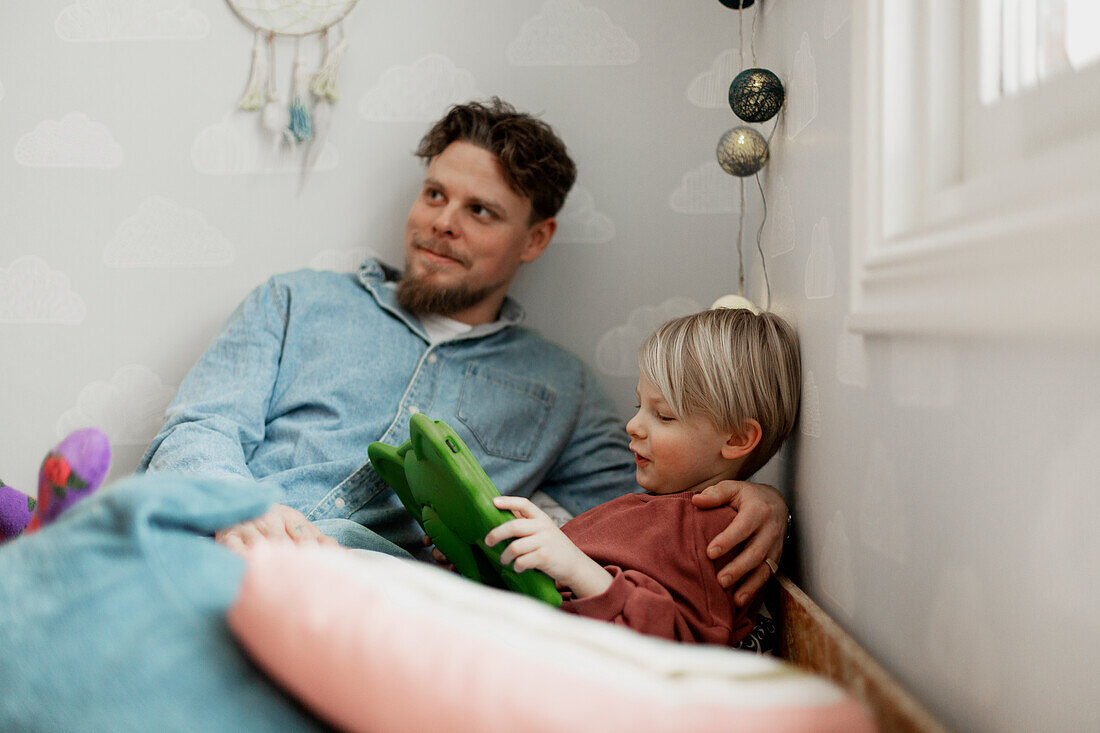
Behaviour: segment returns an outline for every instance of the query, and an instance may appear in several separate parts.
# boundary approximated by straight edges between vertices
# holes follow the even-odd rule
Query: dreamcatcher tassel
[[[291,139],[289,130],[290,116],[287,108],[282,105],[274,84],[275,70],[275,53],[273,40],[274,34],[271,34],[269,38],[270,57],[267,98],[267,102],[263,109],[262,116],[262,125],[273,137],[273,148],[277,148],[282,141]]]
[[[342,37],[339,43],[333,48],[329,50],[327,30],[324,35],[325,47],[325,52],[321,67],[313,76],[310,85],[310,91],[319,100],[326,99],[331,102],[338,101],[337,77],[342,56],[346,48],[346,39]]]
[[[321,32],[324,48],[323,58],[321,67],[310,82],[310,90],[314,98],[314,104],[312,109],[313,137],[306,149],[301,180],[302,190],[308,180],[310,173],[319,159],[325,147],[325,142],[329,129],[333,103],[338,98],[336,80],[340,59],[346,46],[344,39],[334,48],[330,49],[327,29]]]
[[[264,129],[276,137],[276,144],[283,139],[290,122],[290,118],[287,109],[281,105],[278,93],[269,92],[267,104],[263,107],[262,122]]]
[[[309,108],[306,105],[306,90],[310,83],[299,51],[296,55],[293,76],[293,85],[289,110],[289,123],[288,128],[295,141],[300,142],[312,138],[312,126]]]
[[[312,110],[313,138],[306,143],[300,182],[300,191],[304,189],[311,173],[325,148],[327,135],[329,130],[332,113],[332,103],[323,98],[318,98]]]
[[[249,80],[245,91],[238,104],[239,108],[243,110],[257,110],[262,108],[267,101],[268,67],[263,44],[263,34],[257,29],[252,52],[252,65]]]

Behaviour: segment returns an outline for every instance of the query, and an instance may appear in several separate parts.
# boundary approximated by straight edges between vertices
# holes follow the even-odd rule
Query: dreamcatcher
[[[340,62],[346,48],[341,22],[359,0],[227,0],[229,5],[242,21],[254,29],[255,35],[252,53],[252,67],[246,89],[237,106],[242,110],[261,111],[262,125],[273,137],[273,146],[294,145],[323,137],[331,112],[331,105],[338,100],[337,76]],[[285,104],[276,88],[275,41],[277,36],[296,38],[296,44],[289,96]],[[321,65],[311,75],[303,57],[303,40],[318,35],[321,46]],[[334,38],[333,28],[339,29],[339,39]]]

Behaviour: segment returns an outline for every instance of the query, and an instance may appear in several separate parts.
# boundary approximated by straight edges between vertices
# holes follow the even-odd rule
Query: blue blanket
[[[318,730],[326,729],[255,668],[233,640],[224,620],[244,570],[244,561],[212,541],[214,531],[262,514],[277,497],[255,484],[203,480],[163,474],[137,477],[104,489],[37,534],[0,545],[0,730],[38,731],[219,730],[245,731]]]

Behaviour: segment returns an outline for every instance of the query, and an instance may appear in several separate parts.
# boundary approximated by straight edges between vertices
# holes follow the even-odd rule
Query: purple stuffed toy
[[[35,499],[6,484],[0,479],[0,543],[19,535],[31,520],[36,503]]]
[[[107,435],[95,428],[85,428],[71,433],[47,454],[40,468],[37,501],[8,486],[0,486],[0,543],[9,540],[20,534],[32,534],[53,521],[66,509],[99,488],[109,469],[111,450]]]

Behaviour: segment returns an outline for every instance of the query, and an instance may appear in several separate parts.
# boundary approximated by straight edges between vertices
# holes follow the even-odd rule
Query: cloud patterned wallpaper
[[[78,325],[84,321],[87,310],[83,299],[73,291],[69,277],[63,273],[52,270],[47,262],[33,255],[18,257],[7,269],[0,269],[0,322],[12,324],[55,324]]]
[[[21,136],[16,143],[13,156],[17,164],[33,168],[98,168],[107,169],[120,167],[124,159],[124,152],[105,125],[90,119],[86,114],[79,112],[69,112],[62,120],[44,120],[31,131]]]
[[[423,173],[412,153],[427,124],[454,102],[496,94],[544,117],[562,134],[579,166],[579,180],[561,213],[559,233],[543,258],[522,271],[513,293],[528,309],[528,322],[588,361],[626,418],[634,402],[634,350],[651,327],[736,290],[739,187],[713,160],[716,141],[735,122],[725,102],[729,82],[740,67],[737,14],[713,0],[484,0],[476,4],[419,0],[362,0],[347,18],[339,101],[318,121],[322,138],[309,148],[274,147],[254,114],[234,107],[247,82],[252,35],[221,0],[53,0],[4,4],[0,16],[0,216],[1,477],[29,491],[44,451],[72,428],[97,424],[113,439],[116,477],[131,471],[187,370],[241,298],[270,274],[300,268],[351,270],[367,255],[400,265],[405,218]],[[1091,661],[1100,655],[1098,545],[1092,523],[1098,498],[1094,453],[1100,419],[1097,345],[1003,344],[928,338],[866,338],[845,330],[851,288],[849,220],[851,12],[849,0],[757,0],[755,55],[783,80],[787,93],[762,179],[769,207],[761,238],[775,309],[798,326],[804,362],[802,415],[790,443],[760,475],[786,491],[797,521],[786,569],[952,729],[983,731],[1089,728],[1100,716],[1091,686]],[[753,240],[764,213],[751,178],[745,195],[747,291],[759,302],[765,287]],[[295,46],[280,40],[275,66],[281,94],[288,90]]]
[[[739,58],[733,33],[736,15],[715,4],[692,17],[657,4],[641,13],[631,3],[554,0],[489,3],[477,17],[436,3],[362,2],[343,24],[348,43],[340,78],[341,99],[317,120],[322,132],[310,146],[279,145],[259,128],[258,115],[234,107],[248,73],[252,35],[221,0],[83,0],[3,9],[1,144],[8,146],[0,190],[14,215],[3,219],[0,308],[6,343],[42,369],[13,368],[5,384],[5,414],[25,425],[0,447],[5,479],[30,488],[40,452],[73,427],[99,423],[117,444],[113,476],[129,473],[174,387],[241,296],[271,273],[302,267],[351,270],[367,255],[401,264],[400,235],[422,169],[411,153],[426,126],[452,104],[497,93],[556,125],[579,163],[580,179],[562,209],[553,249],[516,288],[534,323],[596,365],[625,414],[633,400],[634,350],[646,332],[666,318],[693,310],[729,290],[734,271],[728,226],[739,207],[736,185],[713,161],[713,140],[729,123],[723,92]],[[284,39],[276,44],[275,82],[285,98],[296,44]],[[696,37],[695,53],[674,47],[675,33]],[[320,48],[301,43],[306,59],[319,60]]]
[[[210,32],[210,20],[202,11],[191,7],[189,2],[149,2],[145,0],[82,0],[65,7],[57,15],[54,26],[57,36],[63,40],[80,42],[147,41],[178,39],[202,39]]]

